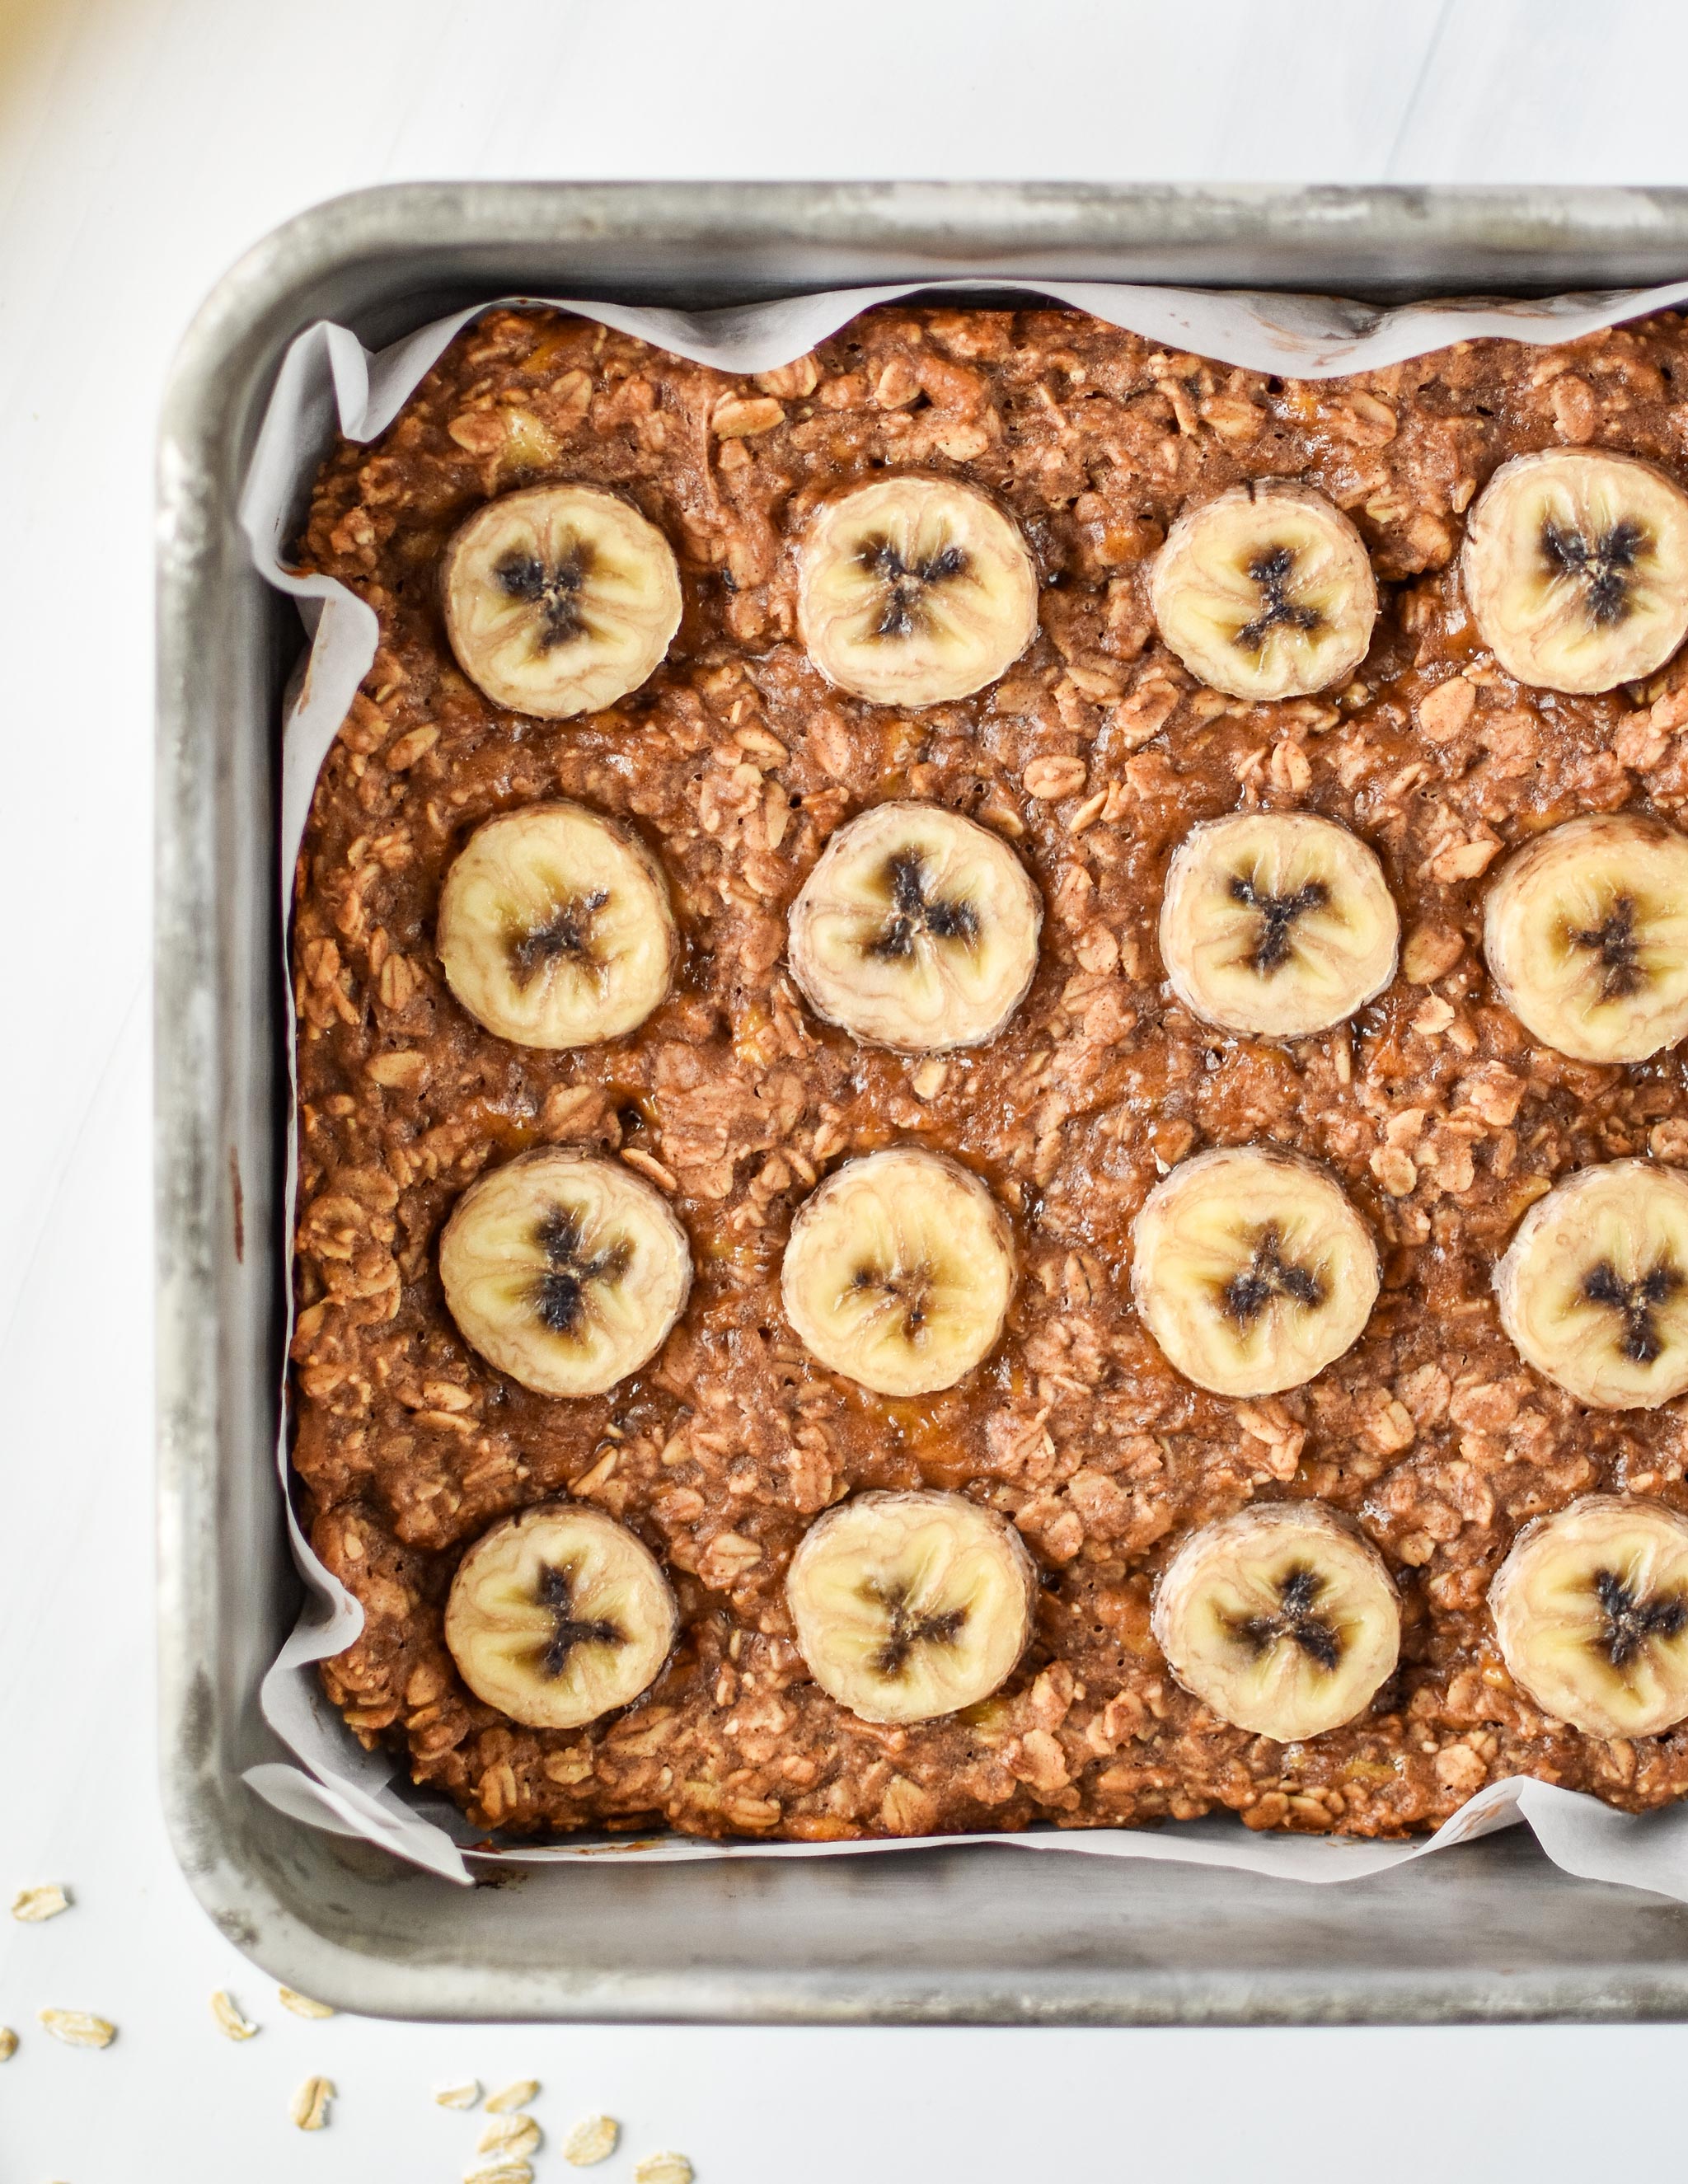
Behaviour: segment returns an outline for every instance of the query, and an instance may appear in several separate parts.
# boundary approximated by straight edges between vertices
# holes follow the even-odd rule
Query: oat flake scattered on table
[[[54,1884],[25,1889],[17,1895],[10,1906],[12,1918],[22,1923],[40,1923],[56,1916],[70,1908],[70,1899],[63,1886]]]
[[[300,2131],[313,2131],[324,2128],[327,2123],[329,2104],[336,2095],[334,2083],[322,2075],[314,2075],[304,2081],[295,2094],[288,2109],[291,2120]]]
[[[326,2020],[337,2014],[331,2006],[316,2001],[286,1986],[279,1986],[277,1992],[281,2004],[294,2014],[308,2020]]]
[[[646,2156],[636,2164],[633,2173],[635,2184],[693,2184],[694,2172],[689,2159],[679,2153],[667,2150]]]
[[[539,2081],[530,2078],[512,2082],[487,2098],[485,2104],[487,2114],[499,2114],[528,2108],[540,2092]]]
[[[226,1991],[219,1990],[210,1998],[210,2007],[215,2023],[226,2037],[234,2042],[244,2042],[254,2036],[260,2029],[259,2025],[245,2018],[231,1995]]]
[[[105,2048],[115,2036],[117,2028],[111,2022],[90,2013],[53,2008],[41,2008],[36,2013],[38,2020],[51,2036],[70,2046],[91,2048]]]
[[[454,2111],[465,2111],[473,2109],[481,2097],[481,2086],[478,2080],[471,2080],[437,2089],[432,2096],[437,2105]]]
[[[591,2166],[606,2159],[615,2149],[619,2135],[619,2124],[607,2115],[599,2114],[583,2118],[573,2127],[561,2146],[564,2159],[574,2166]]]
[[[465,2172],[464,2184],[532,2184],[534,2171],[525,2159],[499,2160],[490,2166],[476,2167]]]
[[[0,2063],[8,2060],[16,2053],[19,2044],[19,2037],[14,2030],[8,2026],[0,2026]]]
[[[542,2136],[539,2125],[529,2115],[518,2114],[507,2116],[496,2116],[487,2126],[477,2142],[476,2152],[483,2153],[500,2153],[512,2159],[523,2159],[538,2149]]]

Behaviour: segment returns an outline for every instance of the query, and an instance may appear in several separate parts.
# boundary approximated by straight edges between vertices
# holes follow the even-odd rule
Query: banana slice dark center
[[[1620,895],[1603,923],[1596,929],[1572,929],[1568,936],[1574,944],[1596,951],[1601,966],[1602,993],[1604,999],[1619,998],[1634,993],[1645,982],[1639,963],[1640,944],[1635,936],[1635,906],[1632,899]]]
[[[495,566],[493,574],[504,594],[538,609],[537,649],[545,653],[589,633],[588,626],[581,610],[580,597],[590,572],[593,558],[589,548],[578,541],[558,560],[548,564],[538,556],[513,549]]]
[[[559,905],[543,922],[511,938],[508,944],[512,975],[518,989],[526,989],[548,966],[562,958],[571,958],[585,966],[593,961],[593,926],[597,915],[610,902],[609,890],[599,889]]]
[[[572,1611],[577,1571],[574,1565],[542,1565],[536,1595],[537,1602],[552,1616],[553,1626],[550,1636],[537,1652],[544,1672],[554,1678],[563,1674],[573,1650],[583,1644],[620,1646],[627,1641],[627,1635],[617,1624],[605,1618],[577,1618]]]
[[[1237,1633],[1262,1654],[1286,1639],[1325,1670],[1334,1672],[1340,1664],[1343,1649],[1340,1636],[1334,1625],[1316,1612],[1318,1602],[1325,1588],[1325,1580],[1307,1566],[1297,1564],[1279,1580],[1279,1607],[1274,1613],[1247,1618],[1236,1625]]]
[[[886,1268],[870,1263],[859,1267],[852,1275],[851,1287],[858,1291],[877,1291],[889,1303],[902,1308],[904,1334],[911,1343],[919,1339],[928,1316],[928,1305],[933,1282],[933,1269],[922,1262],[911,1268]]]
[[[1595,1572],[1592,1583],[1607,1624],[1601,1640],[1613,1668],[1623,1669],[1651,1640],[1676,1638],[1688,1624],[1688,1604],[1680,1594],[1647,1600],[1632,1591],[1617,1573],[1604,1568]]]
[[[1588,618],[1598,627],[1612,627],[1624,620],[1631,610],[1633,581],[1637,562],[1652,542],[1643,526],[1624,519],[1591,538],[1577,528],[1564,526],[1550,517],[1544,523],[1540,539],[1544,557],[1554,574],[1572,579],[1582,587]]]
[[[931,592],[938,586],[965,573],[970,566],[967,552],[953,542],[931,555],[908,563],[890,539],[881,537],[865,540],[858,550],[858,561],[878,579],[883,588],[883,600],[872,635],[882,639],[905,638],[926,632],[931,622]]]
[[[933,939],[971,944],[978,939],[980,921],[975,907],[965,898],[944,899],[928,894],[925,862],[916,851],[899,851],[888,859],[882,882],[894,905],[891,916],[866,951],[872,957],[897,961],[911,956],[916,937],[923,933]]]
[[[1326,1290],[1314,1272],[1284,1258],[1280,1234],[1276,1228],[1267,1228],[1256,1237],[1251,1264],[1225,1284],[1222,1296],[1225,1311],[1245,1327],[1265,1310],[1274,1297],[1284,1297],[1312,1309],[1323,1303]]]
[[[1323,618],[1316,609],[1293,596],[1290,588],[1296,558],[1294,548],[1281,544],[1262,549],[1248,565],[1248,575],[1261,591],[1261,606],[1256,616],[1237,631],[1234,642],[1243,650],[1257,651],[1273,629],[1284,627],[1311,632],[1320,626]]]
[[[618,1241],[589,1256],[583,1252],[580,1218],[566,1208],[554,1207],[543,1217],[534,1230],[534,1240],[548,1262],[534,1285],[533,1306],[539,1319],[554,1334],[566,1336],[577,1331],[590,1306],[589,1291],[593,1283],[618,1280],[631,1263],[632,1251],[626,1241]]]
[[[1322,881],[1312,880],[1290,894],[1280,896],[1258,886],[1253,878],[1240,873],[1231,878],[1229,890],[1233,900],[1256,912],[1261,920],[1259,935],[1251,959],[1254,969],[1262,975],[1269,975],[1289,960],[1292,944],[1292,929],[1297,919],[1310,911],[1323,907],[1329,900],[1329,889]]]
[[[1684,1275],[1670,1261],[1661,1260],[1639,1280],[1625,1284],[1609,1261],[1602,1261],[1585,1275],[1583,1285],[1585,1297],[1591,1302],[1608,1306],[1619,1313],[1624,1325],[1619,1345],[1623,1356],[1639,1365],[1655,1362],[1663,1348],[1655,1315],[1683,1287]]]
[[[915,1649],[922,1645],[954,1643],[968,1619],[966,1607],[922,1615],[911,1607],[906,1592],[888,1589],[874,1580],[861,1587],[861,1596],[883,1609],[888,1619],[888,1635],[873,1663],[877,1674],[890,1679],[902,1675]]]

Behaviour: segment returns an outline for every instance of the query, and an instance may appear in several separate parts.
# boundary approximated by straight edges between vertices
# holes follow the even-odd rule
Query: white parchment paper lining
[[[291,344],[259,434],[238,512],[259,571],[296,599],[313,639],[304,673],[290,698],[284,727],[279,876],[285,933],[295,863],[317,775],[376,649],[375,612],[334,580],[293,573],[282,559],[302,521],[310,482],[337,430],[362,442],[382,432],[457,332],[492,302],[437,321],[376,355],[343,326],[320,321]],[[362,1609],[310,1551],[288,1495],[287,1422],[284,1414],[278,1458],[294,1554],[310,1596],[305,1612],[264,1681],[259,1702],[269,1724],[301,1763],[256,1765],[244,1778],[275,1807],[309,1825],[369,1841],[458,1883],[475,1879],[470,1862],[505,1864],[610,1856],[660,1860],[858,1854],[911,1847],[910,1841],[719,1844],[682,1836],[612,1838],[490,1852],[456,1808],[414,1791],[388,1754],[365,1752],[322,1692],[315,1664],[347,1647],[361,1630]],[[1386,311],[1327,297],[990,279],[989,287],[1055,298],[1172,348],[1264,371],[1318,379],[1388,365],[1463,338],[1498,335],[1539,343],[1563,341],[1688,299],[1688,283],[1526,301],[1480,298],[1430,302]],[[1626,1884],[1688,1902],[1688,1806],[1637,1818],[1546,1783],[1515,1779],[1486,1786],[1430,1837],[1408,1843],[1251,1834],[1229,1814],[1148,1830],[1050,1830],[954,1838],[1072,1853],[1218,1864],[1313,1884],[1361,1878],[1524,1819],[1555,1863],[1577,1875]],[[698,362],[744,375],[788,363],[871,305],[919,290],[978,289],[978,274],[967,279],[835,292],[694,315],[567,299],[501,298],[501,303],[550,302]],[[289,1127],[286,1232],[293,1232],[296,1147]]]

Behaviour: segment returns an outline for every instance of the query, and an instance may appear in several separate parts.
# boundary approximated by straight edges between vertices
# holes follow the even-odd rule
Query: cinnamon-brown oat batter
[[[1485,874],[1508,847],[1574,814],[1688,803],[1688,662],[1609,697],[1556,696],[1513,682],[1478,643],[1454,567],[1465,510],[1499,463],[1524,449],[1596,443],[1688,467],[1688,329],[1666,317],[1552,350],[1482,342],[1351,380],[1299,384],[1204,363],[1072,314],[891,309],[868,315],[799,364],[741,382],[557,314],[493,312],[460,337],[382,441],[337,448],[318,482],[302,558],[370,601],[382,649],[320,777],[302,857],[294,934],[302,1097],[296,1460],[315,1547],[365,1608],[365,1633],[323,1675],[362,1738],[392,1744],[482,1825],[519,1832],[604,1825],[802,1837],[1137,1823],[1229,1806],[1251,1825],[1393,1834],[1438,1822],[1486,1780],[1524,1772],[1644,1809],[1688,1792],[1688,1726],[1630,1743],[1550,1726],[1501,1666],[1484,1596],[1520,1524],[1595,1489],[1642,1493],[1687,1510],[1682,1410],[1591,1412],[1525,1366],[1499,1327],[1490,1273],[1529,1204],[1575,1167],[1629,1155],[1688,1162],[1688,1099],[1678,1054],[1624,1067],[1577,1064],[1532,1041],[1495,998],[1477,951]],[[944,1058],[861,1047],[805,1011],[783,966],[787,907],[841,821],[895,796],[947,803],[1017,843],[1046,905],[1039,968],[1028,1000],[993,1044]],[[1168,1367],[1129,1303],[1129,1223],[1165,1168],[1196,1149],[1261,1140],[1327,1163],[1380,1240],[1384,1292],[1358,1344],[1306,1387],[1252,1402],[1203,1394]],[[465,1347],[443,1306],[434,1245],[453,1204],[487,1167],[548,1142],[617,1153],[669,1194],[691,1238],[696,1286],[656,1365],[601,1399],[550,1401],[495,1373]],[[522,1050],[484,1033],[448,994],[432,939],[445,868],[489,815],[561,794],[630,821],[663,861],[685,943],[673,994],[633,1035],[570,1054]],[[883,1728],[844,1712],[811,1682],[794,1643],[781,1579],[816,1513],[860,1486],[967,1490],[1014,1520],[1037,1557],[1045,1588],[1033,1647],[999,1696],[958,1718]],[[1029,653],[978,697],[903,716],[828,687],[795,642],[790,542],[823,492],[911,467],[983,484],[1016,513],[1042,572],[1041,632]],[[1259,1498],[1312,1496],[1351,1513],[1383,1552],[1403,1596],[1402,1662],[1365,1718],[1296,1747],[1226,1726],[1173,1683],[1148,1630],[1150,1582],[1189,1529]],[[949,1393],[906,1402],[877,1397],[816,1366],[781,1317],[779,1261],[795,1206],[842,1158],[907,1140],[954,1155],[987,1178],[1013,1219],[1022,1274],[1005,1338],[988,1362]],[[448,534],[487,496],[555,477],[628,493],[680,555],[685,618],[664,666],[613,711],[547,724],[497,710],[455,669],[441,627],[437,573]],[[1248,807],[1323,813],[1376,849],[1402,915],[1401,974],[1348,1028],[1279,1044],[1205,1027],[1163,988],[1155,930],[1167,861],[1194,822]],[[683,1620],[678,1648],[643,1700],[582,1731],[523,1730],[468,1694],[443,1643],[444,1596],[461,1554],[499,1518],[566,1490],[623,1518],[671,1573]],[[1360,528],[1384,594],[1372,649],[1351,684],[1323,698],[1258,706],[1201,689],[1154,636],[1145,571],[1173,518],[1238,480],[1284,475],[1318,486]]]

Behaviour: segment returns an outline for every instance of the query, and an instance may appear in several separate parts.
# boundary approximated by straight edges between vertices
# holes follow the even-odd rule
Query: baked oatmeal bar
[[[1668,315],[1553,348],[1482,341],[1351,379],[1301,383],[1177,354],[1076,313],[895,307],[871,312],[794,365],[741,380],[554,311],[491,310],[459,336],[379,441],[337,446],[317,479],[300,557],[376,609],[380,650],[321,773],[299,862],[293,931],[300,1095],[294,1462],[311,1542],[365,1611],[363,1635],[322,1672],[354,1731],[501,1832],[652,1829],[799,1839],[1145,1823],[1229,1808],[1251,1826],[1392,1836],[1437,1824],[1487,1781],[1527,1774],[1643,1811],[1688,1791],[1688,1733],[1616,1690],[1638,1663],[1688,1712],[1688,1580],[1670,1559],[1685,1492],[1683,1273],[1624,1261],[1638,1190],[1668,1223],[1688,1141],[1679,1026],[1639,1058],[1589,1059],[1485,918],[1519,849],[1581,817],[1640,816],[1601,870],[1674,850],[1688,783],[1688,667],[1672,648],[1602,689],[1598,670],[1653,611],[1638,495],[1688,475],[1688,332]],[[625,883],[672,906],[638,1022],[585,1045],[524,1044],[463,1005],[499,975],[442,961],[442,891],[468,846],[558,806]],[[987,834],[976,885],[1023,958],[993,960],[966,1045],[842,1022],[856,1002],[790,921],[825,852],[890,805],[954,816]],[[626,622],[627,692],[547,718],[494,659],[504,623],[446,627],[442,568],[509,495],[575,487],[678,588]],[[674,1277],[647,1357],[594,1393],[543,1392],[532,1345],[493,1363],[500,1307],[441,1285],[445,1224],[483,1275],[497,1188],[591,1173]],[[825,1262],[823,1188],[912,1151],[875,1203],[889,1223],[947,1188],[942,1232],[1004,1289],[967,1322],[950,1384],[912,1389],[802,1319],[816,1291],[782,1281],[789,1245]],[[643,1658],[568,1726],[538,1726],[471,1690],[456,1663],[498,1619],[465,1563],[556,1516],[651,1614]],[[1325,822],[1312,879],[1225,883],[1259,923],[1256,985],[1348,888],[1375,887],[1371,961],[1315,1030],[1226,1028],[1224,983],[1164,901],[1175,853],[1218,855],[1204,822],[1293,815]],[[844,1666],[799,1627],[851,1534],[877,1513],[975,1544],[1013,1641],[987,1696],[904,1719],[854,1696],[957,1640],[961,1616],[877,1596],[892,1635]],[[1329,578],[1312,605],[1289,559],[1242,555],[1262,627],[1320,653],[1321,687],[1273,697],[1225,666],[1203,551],[1223,495],[1239,522],[1275,506]],[[1226,1205],[1261,1183],[1349,1239],[1339,1281],[1267,1224],[1205,1335],[1167,1303],[1185,1275],[1175,1199],[1206,1178]],[[916,633],[937,587],[988,558],[1002,660],[970,694],[851,694],[866,640]],[[1590,1382],[1542,1300],[1540,1201],[1580,1170],[1617,1177],[1616,1244],[1572,1270],[1618,1379]],[[1599,1609],[1611,1707],[1559,1703],[1540,1666],[1542,1555],[1576,1563]],[[610,533],[561,571],[537,550],[490,563],[508,602],[570,642],[615,551]],[[1502,519],[1534,526],[1586,608],[1594,671],[1511,590]],[[1637,456],[1658,469],[1600,468],[1575,523],[1484,490],[1512,458],[1546,451]],[[852,492],[937,481],[967,547],[892,548],[847,520]],[[967,934],[974,896],[940,898],[891,842],[884,958]],[[1647,932],[1609,904],[1576,945],[1630,1012],[1653,966]],[[556,1671],[614,1630],[554,1555],[537,1594]],[[1217,1665],[1222,1641],[1309,1685],[1340,1656],[1357,1677],[1334,1724]],[[565,1224],[549,1237],[547,1327],[566,1332],[609,1262]],[[852,638],[814,563],[823,526],[845,523],[834,577],[883,582],[884,621]],[[1300,1306],[1328,1312],[1298,1359],[1224,1362]],[[501,989],[511,1010],[579,936],[554,919]],[[511,1701],[547,1646],[505,1658]]]

